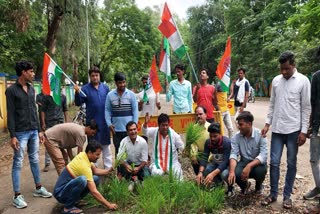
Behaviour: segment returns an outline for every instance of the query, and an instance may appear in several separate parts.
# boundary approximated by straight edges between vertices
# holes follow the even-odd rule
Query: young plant
[[[198,124],[194,123],[190,123],[187,128],[186,131],[186,147],[185,149],[187,153],[190,153],[191,145],[199,140],[201,136],[202,132],[204,128]]]

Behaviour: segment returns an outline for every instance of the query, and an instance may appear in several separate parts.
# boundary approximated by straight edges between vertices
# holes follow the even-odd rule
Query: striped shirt
[[[126,124],[130,121],[138,122],[138,107],[136,98],[135,94],[131,91],[127,89],[126,88],[121,97],[117,92],[117,89],[113,89],[112,91],[108,93],[105,106],[105,117],[108,128],[110,125],[114,125],[116,133],[117,132],[125,132],[126,130]]]

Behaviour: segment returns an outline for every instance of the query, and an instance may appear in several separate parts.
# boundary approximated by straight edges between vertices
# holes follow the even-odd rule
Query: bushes
[[[116,178],[111,180],[108,184],[103,184],[99,189],[102,194],[110,201],[118,204],[120,213],[122,211],[128,213],[144,213],[148,214],[165,213],[212,213],[221,209],[224,199],[224,188],[217,188],[212,191],[204,190],[191,181],[180,181],[169,179],[169,176],[153,176],[145,178],[142,185],[138,185],[133,193],[128,192],[128,181],[123,181],[119,182]],[[95,201],[94,205],[98,205],[99,203]]]

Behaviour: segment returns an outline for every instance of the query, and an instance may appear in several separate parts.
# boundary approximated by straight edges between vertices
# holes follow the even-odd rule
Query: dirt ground
[[[281,168],[280,193],[277,202],[265,208],[260,205],[261,197],[257,196],[252,193],[245,197],[240,197],[238,188],[235,196],[231,198],[226,198],[225,205],[221,213],[302,213],[306,206],[317,203],[317,201],[304,201],[302,197],[304,193],[313,188],[314,184],[309,161],[309,139],[306,144],[299,149],[298,160],[298,171],[292,197],[294,205],[294,209],[287,211],[282,208],[282,194],[284,183],[284,179],[286,168],[286,149],[284,149],[283,154]],[[21,191],[25,198],[28,204],[27,208],[21,210],[17,209],[12,206],[12,194],[11,172],[13,152],[8,142],[8,133],[0,133],[0,140],[0,213],[10,214],[31,213],[60,213],[62,208],[54,198],[45,199],[41,198],[35,198],[31,195],[34,188],[33,178],[31,173],[27,156],[25,156],[24,166],[21,175]],[[255,117],[254,126],[260,128],[264,126],[265,119],[267,112],[269,102],[266,100],[258,100],[254,103],[249,103],[247,109],[252,112]],[[42,184],[51,192],[57,179],[57,174],[52,164],[48,172],[41,172]],[[188,180],[194,178],[187,159],[182,159],[182,164],[185,171],[185,176]],[[44,168],[44,146],[40,145],[40,168]],[[103,209],[89,209],[84,213],[102,213],[108,211]],[[269,173],[265,182],[265,195],[269,193]],[[169,103],[160,110],[163,112],[170,112],[171,106]],[[250,187],[253,192],[254,185]],[[270,140],[270,132],[267,140]]]

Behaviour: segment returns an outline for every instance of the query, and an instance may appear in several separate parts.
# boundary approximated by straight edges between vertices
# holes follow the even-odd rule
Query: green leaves
[[[199,124],[194,123],[190,123],[187,128],[186,131],[186,147],[185,149],[187,153],[189,153],[191,148],[191,144],[195,143],[200,139],[202,132],[204,128],[204,127],[199,125]]]

